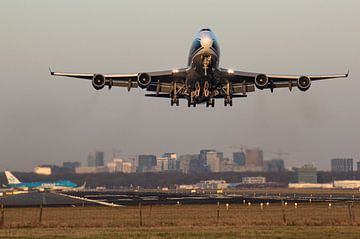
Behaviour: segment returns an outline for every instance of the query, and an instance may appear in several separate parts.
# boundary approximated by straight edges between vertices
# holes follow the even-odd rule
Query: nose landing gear
[[[203,56],[203,55],[201,56],[203,67],[205,77],[206,75],[207,77],[207,72],[209,68],[209,66],[211,63],[211,55],[207,56]]]
[[[175,97],[171,99],[171,105],[172,107],[175,103],[176,106],[179,106],[179,99]]]

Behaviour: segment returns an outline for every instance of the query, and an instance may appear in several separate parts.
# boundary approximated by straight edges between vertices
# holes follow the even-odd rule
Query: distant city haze
[[[224,152],[226,157],[232,157],[233,146],[259,147],[264,150],[264,159],[276,158],[274,154],[268,152],[280,149],[290,154],[283,156],[286,167],[297,166],[312,162],[318,169],[330,169],[330,159],[335,158],[354,158],[355,162],[360,160],[360,93],[360,60],[359,1],[168,1],[1,1],[0,16],[0,80],[0,172],[6,169],[22,171],[31,170],[38,164],[60,164],[65,161],[81,161],[85,163],[89,152],[96,150],[104,151],[108,161],[116,149],[125,157],[141,154],[160,154],[173,151],[178,154],[198,153],[200,149],[212,148]],[[247,98],[234,100],[233,107],[224,107],[222,99],[217,101],[215,108],[207,108],[202,105],[189,109],[185,101],[180,101],[180,107],[170,107],[170,99],[144,98],[145,91],[136,88],[129,93],[124,88],[96,91],[89,81],[49,76],[48,66],[57,71],[113,73],[142,72],[163,69],[171,69],[185,66],[191,42],[196,33],[203,27],[210,27],[218,37],[221,51],[220,65],[235,69],[268,73],[301,74],[345,73],[350,68],[349,79],[331,80],[313,83],[309,91],[275,89],[273,94],[266,90],[248,94]]]

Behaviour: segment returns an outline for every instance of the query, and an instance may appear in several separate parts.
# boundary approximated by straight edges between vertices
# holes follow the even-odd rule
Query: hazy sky
[[[260,147],[268,151],[282,150],[291,153],[285,157],[287,167],[313,162],[320,169],[328,169],[332,157],[353,157],[356,161],[360,160],[360,95],[359,65],[360,61],[360,1],[252,1],[184,1],[87,1],[10,1],[1,1],[0,14],[0,72],[1,76],[0,97],[0,170],[30,170],[38,164],[72,161],[85,161],[89,150],[104,150],[109,156],[114,149],[121,150],[123,155],[135,155],[141,153],[151,153],[160,154],[166,151],[197,153],[201,148],[214,148],[224,151],[228,157],[233,150],[229,146],[242,144],[251,147]],[[185,101],[180,102],[181,107],[170,107],[170,100],[164,99],[145,98],[142,90],[136,89],[129,93],[123,88],[99,91],[93,89],[90,82],[68,78],[50,77],[47,66],[59,71],[96,72],[139,72],[173,68],[185,66],[191,42],[197,31],[205,26],[214,30],[220,42],[222,66],[237,69],[268,73],[302,74],[345,73],[350,68],[350,77],[346,80],[332,80],[313,83],[309,91],[278,89],[272,94],[268,91],[256,91],[244,99],[235,99],[233,107],[223,107],[223,100],[218,100],[214,109],[200,105],[195,108],[188,108]],[[265,160],[276,156],[265,152]]]

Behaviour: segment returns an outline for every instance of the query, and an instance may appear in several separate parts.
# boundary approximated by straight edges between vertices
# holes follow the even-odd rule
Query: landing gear
[[[210,93],[209,88],[209,82],[207,81],[205,81],[203,91],[203,95],[206,99],[208,97]]]
[[[192,107],[190,106],[196,107],[196,103],[195,102],[191,103],[192,102],[188,101],[188,107]]]
[[[199,97],[200,95],[201,88],[200,83],[198,80],[195,84],[195,91],[192,91],[195,93],[193,93],[195,97]]]
[[[202,56],[202,61],[204,73],[205,76],[207,76],[208,72],[209,66],[211,63],[211,55],[207,56]]]
[[[209,99],[206,103],[206,107],[210,107],[208,106],[214,107],[215,106],[215,102],[214,98]]]
[[[196,107],[196,102],[195,102],[193,97],[190,97],[188,100],[188,107],[192,107],[190,106]]]
[[[225,108],[227,105],[232,106],[232,98],[229,96],[227,96],[224,100],[224,104]]]
[[[171,105],[172,107],[175,103],[176,106],[179,106],[179,99],[177,98],[172,98],[171,101]]]

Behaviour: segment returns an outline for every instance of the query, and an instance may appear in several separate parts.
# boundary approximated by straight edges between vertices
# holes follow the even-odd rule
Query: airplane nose
[[[200,42],[202,47],[206,48],[207,49],[208,49],[212,46],[213,42],[211,38],[209,37],[203,37]]]

